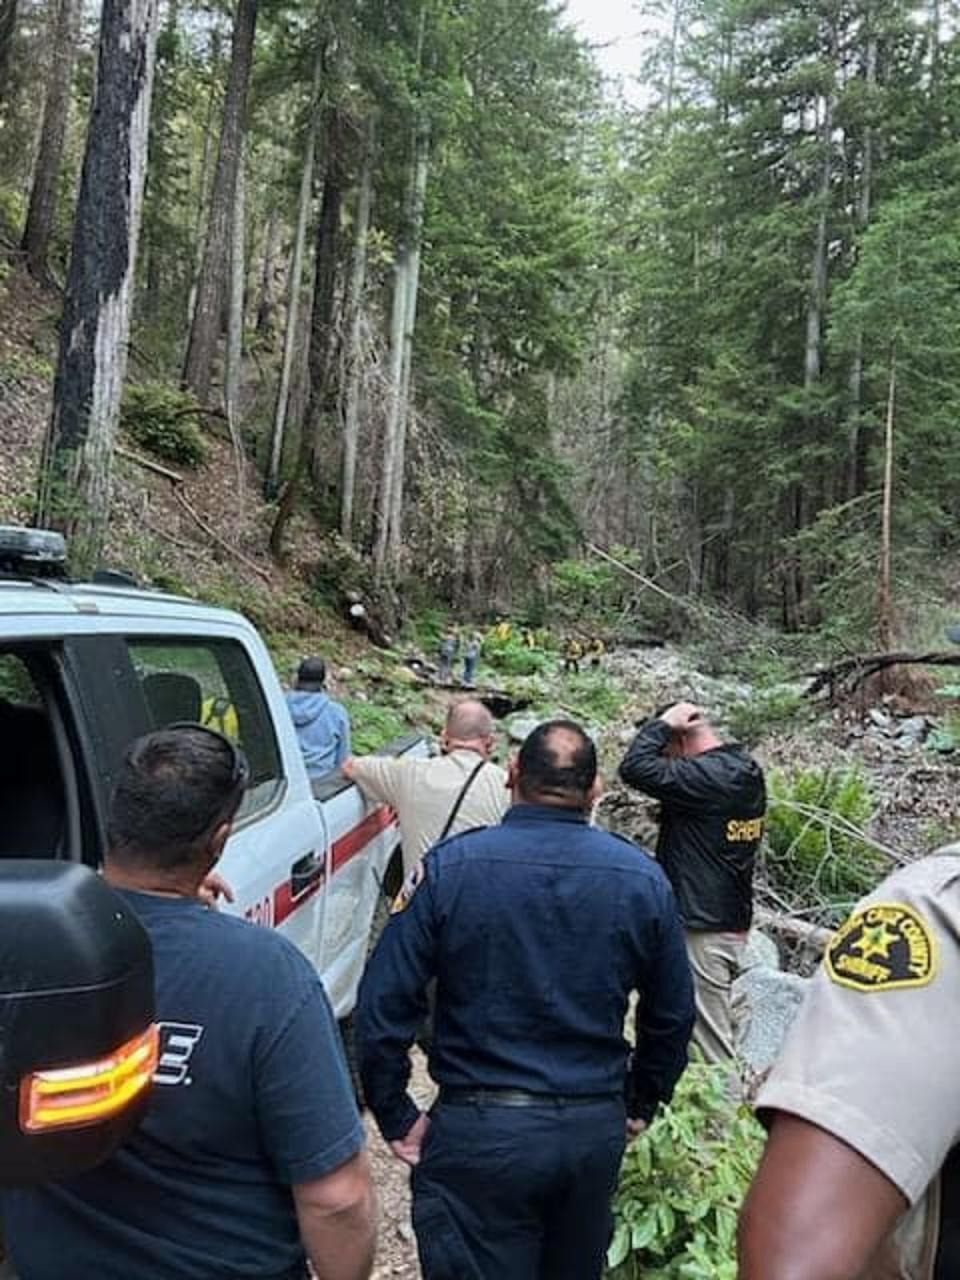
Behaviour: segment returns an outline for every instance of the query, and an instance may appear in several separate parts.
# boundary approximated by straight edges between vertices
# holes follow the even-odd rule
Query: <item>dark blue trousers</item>
[[[549,1104],[521,1108],[463,1105],[436,1105],[419,1166],[413,1172],[413,1219],[424,1280],[600,1280],[611,1232],[611,1203],[625,1144],[625,1110],[620,1101],[576,1105]]]

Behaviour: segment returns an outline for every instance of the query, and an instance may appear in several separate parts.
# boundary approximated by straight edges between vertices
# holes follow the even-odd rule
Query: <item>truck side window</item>
[[[284,781],[281,758],[271,719],[257,676],[242,645],[230,640],[179,640],[175,637],[151,639],[127,638],[128,649],[142,688],[152,729],[185,720],[195,720],[218,730],[241,745],[250,764],[251,780],[238,814],[238,820],[252,816],[271,805],[281,793]]]
[[[24,659],[17,654],[3,650],[0,654],[0,857],[58,857],[66,851],[68,832],[66,792],[54,729],[43,697]]]

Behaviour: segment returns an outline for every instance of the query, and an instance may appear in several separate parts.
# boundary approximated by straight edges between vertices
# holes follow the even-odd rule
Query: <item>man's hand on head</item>
[[[425,1113],[421,1113],[416,1121],[404,1137],[389,1143],[391,1150],[396,1157],[411,1167],[415,1167],[420,1161],[422,1145],[430,1128],[430,1117]]]
[[[673,734],[683,734],[704,721],[704,711],[695,704],[688,702],[679,702],[667,709],[661,716],[662,721],[669,726]]]

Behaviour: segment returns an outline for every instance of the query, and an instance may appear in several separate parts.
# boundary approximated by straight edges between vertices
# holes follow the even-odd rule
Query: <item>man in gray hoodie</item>
[[[332,699],[326,691],[326,667],[323,659],[317,656],[304,658],[299,667],[294,690],[287,693],[286,697],[309,776],[314,779],[338,767],[351,754],[350,725],[348,714],[342,704]]]

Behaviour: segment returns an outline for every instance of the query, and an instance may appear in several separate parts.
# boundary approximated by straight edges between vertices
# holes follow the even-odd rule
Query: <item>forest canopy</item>
[[[951,0],[660,0],[635,8],[651,32],[636,70],[639,106],[611,91],[561,6],[541,0],[236,0],[236,6],[180,0],[0,0],[0,226],[6,271],[27,271],[62,299],[61,346],[36,511],[74,534],[79,555],[95,563],[110,510],[112,462],[120,429],[159,457],[200,465],[209,433],[227,433],[238,458],[255,467],[270,508],[269,546],[278,561],[290,556],[305,522],[347,541],[377,582],[474,610],[543,609],[562,565],[598,544],[673,594],[717,603],[785,628],[893,640],[898,606],[931,591],[958,539],[957,354],[960,310],[960,34]]]

